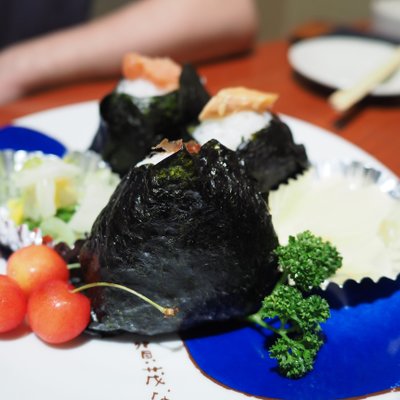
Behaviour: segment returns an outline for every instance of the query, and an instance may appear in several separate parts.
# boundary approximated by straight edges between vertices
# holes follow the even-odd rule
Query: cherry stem
[[[153,306],[165,316],[170,317],[177,315],[178,309],[176,308],[162,307],[157,303],[147,297],[136,291],[132,289],[125,286],[114,283],[106,282],[96,282],[92,283],[86,284],[75,289],[70,292],[77,293],[83,291],[87,289],[98,287],[111,287],[120,289],[128,292],[136,296]]]
[[[81,268],[81,267],[80,263],[69,263],[71,264],[67,264],[67,266],[68,270]]]

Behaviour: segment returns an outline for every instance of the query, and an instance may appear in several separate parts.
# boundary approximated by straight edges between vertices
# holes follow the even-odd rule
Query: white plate
[[[288,55],[289,62],[296,71],[305,77],[313,81],[328,87],[336,89],[341,89],[349,87],[353,85],[362,77],[372,71],[389,57],[395,46],[387,42],[368,38],[337,35],[339,36],[326,36],[300,41],[289,48]],[[378,96],[393,96],[400,95],[400,69],[388,79],[373,90],[372,94]]]
[[[104,340],[80,338],[66,346],[55,347],[44,344],[30,332],[20,331],[0,339],[0,398],[7,400],[69,400],[73,399],[102,400],[160,400],[164,397],[169,400],[202,400],[206,398],[222,400],[248,399],[249,396],[227,389],[206,378],[192,363],[178,335],[170,335],[167,340],[150,342],[145,350],[140,339],[135,340],[131,337]],[[82,150],[88,146],[98,125],[98,105],[94,102],[87,102],[31,115],[17,120],[16,124],[37,129],[58,139],[71,149]],[[291,117],[283,117],[293,131],[296,141],[305,144],[311,161],[336,160],[358,160],[391,174],[384,166],[366,153],[348,142],[320,128]],[[150,377],[159,374],[161,370],[164,384],[156,385],[156,380]],[[151,352],[151,364],[146,364],[147,359],[142,357],[144,350]],[[394,399],[397,393],[384,395],[385,399]],[[161,368],[155,372],[150,368]],[[0,273],[4,271],[4,265],[0,269]],[[373,399],[384,397],[378,396]]]

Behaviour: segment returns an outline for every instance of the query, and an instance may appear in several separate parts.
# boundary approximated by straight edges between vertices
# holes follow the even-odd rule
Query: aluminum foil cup
[[[390,293],[392,289],[379,289],[377,285],[393,286],[393,290],[397,290],[400,272],[400,183],[397,178],[360,162],[339,162],[336,161],[315,165],[303,175],[281,186],[269,195],[269,204],[275,229],[282,244],[286,243],[289,235],[293,236],[307,229],[333,243],[343,255],[343,267],[323,285],[322,290],[334,291],[338,304],[353,304],[363,298],[370,299],[370,293]]]

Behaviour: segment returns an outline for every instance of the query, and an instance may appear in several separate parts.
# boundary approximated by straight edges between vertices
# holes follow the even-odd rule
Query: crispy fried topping
[[[183,144],[183,140],[181,139],[174,141],[170,141],[166,138],[164,138],[161,142],[154,147],[153,146],[153,150],[163,150],[166,152],[174,153],[178,151],[182,148]]]
[[[247,111],[264,112],[274,104],[278,97],[278,94],[263,92],[242,87],[234,87],[220,90],[204,107],[199,117],[201,121],[209,119],[222,117],[241,111]]]

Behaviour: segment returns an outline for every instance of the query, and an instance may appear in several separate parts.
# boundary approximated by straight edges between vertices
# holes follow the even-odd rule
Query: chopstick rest
[[[331,94],[328,100],[331,105],[336,111],[343,112],[347,110],[371,92],[376,86],[387,78],[399,68],[400,64],[400,46],[398,46],[386,62],[382,64],[365,77],[364,77],[353,86],[349,88],[338,90]]]

